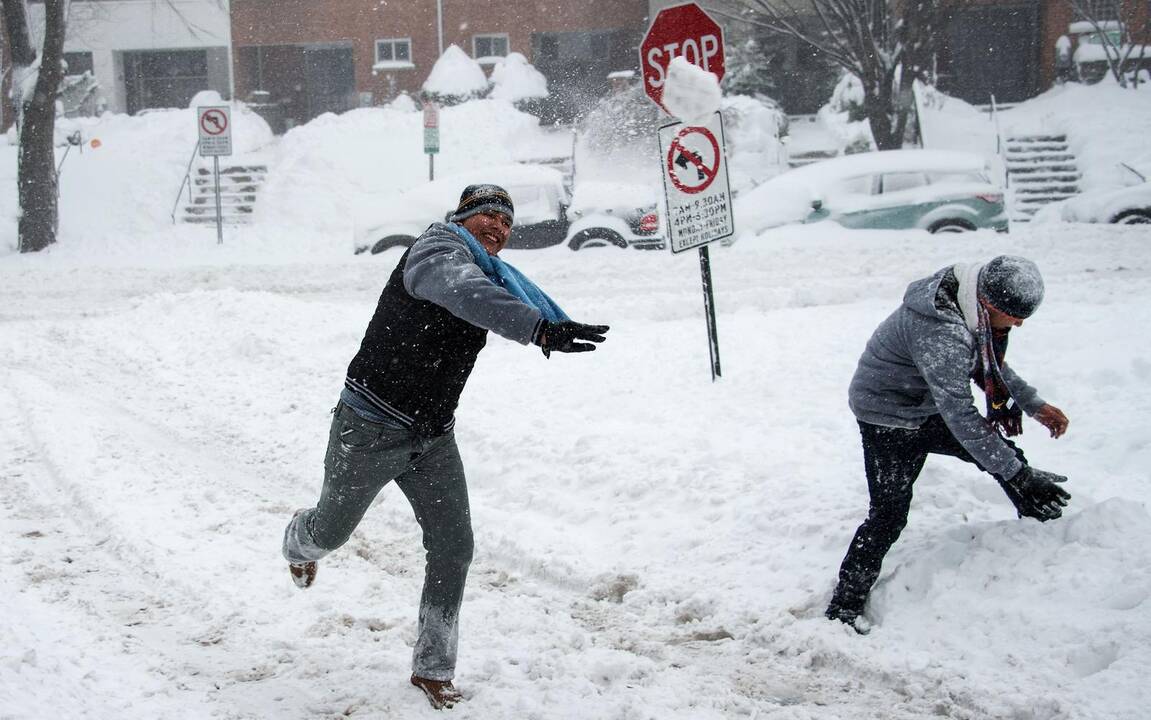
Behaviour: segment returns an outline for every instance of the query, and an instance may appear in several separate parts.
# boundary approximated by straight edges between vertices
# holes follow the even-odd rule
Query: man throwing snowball
[[[523,275],[497,257],[509,239],[514,218],[513,202],[504,188],[489,184],[467,186],[448,222],[432,224],[401,257],[384,288],[357,355],[352,359],[331,427],[325,462],[324,483],[317,506],[295,512],[284,533],[283,553],[295,584],[306,589],[316,579],[317,561],[345,543],[380,490],[393,479],[409,501],[422,530],[426,559],[425,579],[420,604],[411,683],[423,690],[434,708],[450,707],[462,698],[452,683],[456,663],[459,611],[474,546],[465,476],[453,431],[457,402],[489,331],[522,344],[535,343],[545,354],[593,351],[609,327],[572,322],[553,300]]]
[[[860,616],[884,558],[906,524],[915,481],[930,453],[953,456],[974,464],[995,477],[1020,515],[1044,522],[1060,517],[1070,495],[1058,485],[1065,477],[1029,467],[1022,452],[1007,437],[1021,434],[1024,411],[1059,438],[1070,423],[1061,409],[1047,403],[1005,363],[1009,332],[1033,314],[1043,299],[1043,279],[1034,263],[1021,257],[999,256],[985,264],[949,266],[908,286],[902,305],[875,330],[861,357],[849,389],[849,404],[860,426],[870,501],[868,515],[856,532],[840,568],[838,582],[826,613],[827,618],[844,622],[862,634],[868,631]],[[986,394],[987,416],[982,416],[975,407],[971,386],[972,380]]]

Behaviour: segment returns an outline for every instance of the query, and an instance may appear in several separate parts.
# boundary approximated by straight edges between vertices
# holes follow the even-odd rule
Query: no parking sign
[[[667,198],[669,241],[673,254],[684,251],[733,235],[734,231],[721,113],[716,112],[706,125],[692,126],[676,123],[660,128],[659,134],[665,194]]]

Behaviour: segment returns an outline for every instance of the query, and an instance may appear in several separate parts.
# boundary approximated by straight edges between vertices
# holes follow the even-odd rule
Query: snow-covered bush
[[[864,90],[860,81],[855,75],[844,73],[834,90],[828,104],[821,108],[818,114],[822,122],[839,139],[842,155],[869,151],[875,147],[869,122],[863,108],[864,98]]]
[[[549,95],[546,77],[529,63],[523,53],[511,52],[492,68],[491,79],[492,87],[489,98],[511,101],[517,109],[539,117],[541,113],[543,103]]]
[[[443,106],[452,106],[482,97],[488,91],[489,82],[481,66],[460,48],[453,44],[446,49],[443,54],[436,62],[422,88],[424,98]]]
[[[786,156],[781,139],[788,131],[787,117],[771,99],[736,95],[723,98],[721,110],[728,159],[729,177],[733,191],[737,193],[755,186],[786,169]]]

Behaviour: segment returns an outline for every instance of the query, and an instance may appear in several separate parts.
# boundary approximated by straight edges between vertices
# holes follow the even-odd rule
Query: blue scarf
[[[448,223],[449,227],[461,238],[465,241],[475,258],[475,262],[490,280],[526,303],[539,310],[543,318],[550,322],[560,322],[570,320],[569,316],[542,290],[513,266],[495,256],[490,255],[467,229],[455,223]]]

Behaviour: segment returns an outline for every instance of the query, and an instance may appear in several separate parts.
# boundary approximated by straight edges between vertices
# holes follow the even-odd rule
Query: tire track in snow
[[[100,697],[100,692],[115,683],[107,680],[94,684],[90,704],[75,709],[81,714],[87,706],[99,718],[109,702],[124,702],[125,711],[138,704],[187,703],[190,709],[165,711],[163,717],[203,718],[206,707],[223,702],[231,687],[278,679],[279,665],[295,656],[291,643],[270,647],[260,612],[252,614],[234,583],[214,584],[225,564],[216,556],[192,557],[193,567],[180,567],[186,558],[167,556],[133,536],[115,511],[116,499],[100,493],[99,477],[79,477],[75,457],[60,456],[61,444],[84,440],[44,430],[57,415],[47,408],[76,406],[57,399],[39,378],[14,370],[0,390],[5,397],[0,443],[13,454],[0,497],[0,504],[25,531],[19,559],[27,581],[44,604],[62,608],[72,629],[80,629],[78,653],[99,679],[103,663],[121,669],[126,687],[116,700]],[[266,693],[308,707],[314,698],[282,680]],[[132,418],[103,408],[101,433],[115,433],[116,428],[137,423]],[[191,463],[196,452],[189,450],[174,453],[174,463]],[[133,436],[146,445],[157,441],[154,430]],[[99,437],[97,447],[123,438]],[[279,589],[291,594],[286,572]],[[128,445],[120,453],[129,455],[143,447]],[[140,512],[148,513],[147,498],[140,498]],[[234,717],[262,717],[258,712]],[[173,446],[170,438],[160,445]]]

